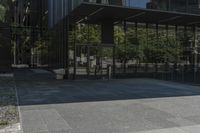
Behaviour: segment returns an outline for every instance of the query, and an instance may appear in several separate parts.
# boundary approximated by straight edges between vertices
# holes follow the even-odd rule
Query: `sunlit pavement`
[[[0,133],[23,133],[21,130],[21,128],[20,123],[16,123],[18,124],[14,124],[4,128],[5,129],[0,129]]]
[[[22,127],[25,133],[196,133],[200,132],[200,87],[187,85],[165,81],[146,79],[122,79],[124,80],[98,81],[85,80],[79,81],[59,81],[54,79],[53,75],[48,72],[40,70],[19,70],[15,72],[20,108]]]

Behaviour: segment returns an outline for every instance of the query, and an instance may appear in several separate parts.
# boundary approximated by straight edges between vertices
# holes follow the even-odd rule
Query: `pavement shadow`
[[[31,70],[15,70],[15,76],[16,84],[18,92],[19,102],[20,105],[32,105],[55,104],[70,103],[91,102],[104,101],[123,100],[138,99],[155,98],[174,97],[191,96],[195,96],[200,95],[200,87],[176,83],[172,82],[149,79],[125,79],[109,80],[111,81],[105,80],[78,80],[80,81],[55,80],[54,75],[50,72],[35,71]]]

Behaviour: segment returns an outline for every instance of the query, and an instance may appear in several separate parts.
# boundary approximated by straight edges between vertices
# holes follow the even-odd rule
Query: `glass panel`
[[[169,5],[168,7],[169,4],[169,1],[167,0],[151,0],[151,6],[153,9],[164,10],[168,10]]]
[[[150,3],[151,0],[126,0],[126,6],[134,7],[147,8]]]
[[[180,12],[186,12],[187,10],[187,0],[173,0],[175,1],[171,1],[170,6],[171,4],[171,9],[169,10]]]
[[[85,75],[85,76],[87,75],[87,71],[88,61],[87,62],[88,58],[87,60],[88,51],[87,46],[84,46],[78,45],[76,49],[76,65],[77,63],[76,73],[78,76]]]
[[[198,14],[200,13],[200,0],[83,0],[83,2],[101,3],[103,4],[120,5],[130,7],[144,8],[151,9],[166,10],[164,11],[170,10],[168,11],[186,12]],[[81,3],[81,0],[76,0],[74,2],[76,6]]]
[[[107,74],[107,72],[108,68],[107,70],[108,65],[112,66],[113,64],[113,48],[111,47],[103,47],[101,50],[101,72],[102,76],[106,78]]]
[[[188,12],[198,14],[200,14],[200,0],[189,0],[188,3]]]
[[[90,55],[89,56],[89,62],[90,60],[89,65],[89,72],[90,74],[88,75],[92,76],[96,76],[97,74],[98,72],[99,74],[99,67],[100,69],[99,64],[99,59],[100,59],[97,53],[98,53],[97,49],[98,51],[98,48],[94,46],[95,47],[90,47],[89,50]],[[97,66],[98,64],[98,68]]]

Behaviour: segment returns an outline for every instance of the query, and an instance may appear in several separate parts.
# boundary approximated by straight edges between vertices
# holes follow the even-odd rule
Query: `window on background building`
[[[126,0],[126,6],[133,7],[146,8],[147,8],[148,4],[152,1],[150,0]]]
[[[199,2],[199,0],[188,0],[188,4],[190,5],[194,5],[197,6]]]
[[[200,0],[199,1],[199,9],[200,7]]]
[[[84,0],[84,2],[98,3],[104,4],[117,5],[122,5],[122,1],[124,0]]]
[[[180,12],[187,12],[187,0],[170,0],[170,10]]]
[[[164,10],[168,10],[169,8],[169,0],[151,0],[151,3],[153,6],[152,5],[153,9]]]
[[[85,0],[82,2],[86,2],[97,3],[104,3],[104,1],[109,1],[107,0]]]
[[[200,12],[200,8],[199,10],[200,7],[199,4],[200,0],[188,0],[188,12],[193,13],[199,13]]]

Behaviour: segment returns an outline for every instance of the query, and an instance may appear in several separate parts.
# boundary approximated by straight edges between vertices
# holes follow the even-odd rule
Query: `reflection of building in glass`
[[[47,34],[46,44],[48,44],[48,63],[50,68],[65,68],[66,72],[67,78],[75,78],[79,75],[88,77],[101,75],[105,76],[107,73],[107,67],[112,65],[112,71],[113,75],[117,74],[138,73],[144,72],[154,74],[164,72],[169,73],[172,69],[171,67],[175,64],[180,65],[189,64],[192,69],[188,69],[188,71],[194,71],[194,68],[200,60],[200,56],[197,60],[197,54],[200,50],[197,46],[198,35],[200,23],[199,15],[200,13],[200,4],[199,0],[47,0],[45,4],[38,0],[30,0],[30,3],[26,1],[21,0],[16,8],[16,11],[14,20],[18,25],[27,28],[24,32],[29,41],[26,41],[26,46],[34,46],[35,42],[42,43],[39,39],[43,38],[45,29],[47,28],[46,34]],[[14,36],[17,46],[21,45],[19,35],[15,34]],[[178,57],[174,51],[180,45],[185,47],[180,48],[181,53]],[[35,49],[28,49],[26,53],[37,53],[41,56],[40,52],[34,52]],[[117,40],[116,34],[121,31],[121,40]],[[138,55],[138,51],[143,48],[142,55]],[[19,61],[23,55],[17,55]],[[168,46],[173,48],[173,50],[168,50]],[[153,49],[146,48],[146,46],[151,46]],[[162,57],[164,53],[168,57]],[[26,55],[27,60],[31,57]],[[161,49],[167,48],[164,52]],[[23,61],[21,62],[29,63],[28,61]],[[20,53],[20,47],[19,47],[18,54]],[[19,10],[20,7],[24,10]],[[140,45],[143,45],[141,49]],[[172,57],[174,59],[168,59]]]
[[[48,1],[49,13],[49,25],[51,25],[56,24],[59,20],[68,15],[68,13],[78,6],[82,2],[87,2],[101,4],[117,5],[121,5],[130,7],[154,9],[168,11],[172,11],[183,12],[194,13],[199,14],[200,10],[200,0],[58,0],[50,0]]]
[[[13,49],[14,59],[13,64],[15,65],[20,64],[24,64],[31,65],[32,63],[32,58],[31,51],[34,49],[36,41],[43,36],[44,32],[47,27],[47,12],[48,14],[47,7],[47,0],[13,0],[12,6],[13,10],[12,15],[12,35]]]
[[[113,69],[113,75],[119,73],[147,72],[151,73],[154,71],[158,72],[169,71],[168,66],[172,67],[174,63],[181,65],[187,62],[194,65],[196,61],[196,56],[193,51],[196,45],[195,41],[198,27],[200,23],[199,21],[198,14],[200,15],[199,0],[59,0],[61,1],[53,0],[49,0],[49,24],[51,31],[51,44],[50,51],[53,51],[53,55],[50,55],[51,62],[51,66],[57,68],[66,68],[68,78],[80,75],[90,76],[91,75],[105,75],[106,71],[107,65],[111,65]],[[173,55],[173,61],[165,57],[158,62],[154,62],[154,58],[160,58],[151,55],[151,52],[145,51],[148,59],[142,59],[138,61],[135,56],[131,59],[123,54],[131,54],[126,52],[127,50],[133,48],[126,45],[120,49],[124,49],[125,53],[117,53],[122,54],[121,56],[115,55],[118,48],[116,45],[116,39],[114,36],[117,31],[115,25],[121,26],[125,33],[134,28],[130,35],[125,34],[126,38],[123,43],[131,43],[126,40],[131,36],[133,45],[140,43],[141,39],[145,43],[149,44],[153,42],[155,46],[161,43],[166,43],[163,47],[173,44],[178,46],[178,42],[185,47],[182,49],[182,55],[178,56]],[[94,26],[99,33],[100,42],[90,42],[92,34],[95,30],[90,28]],[[80,32],[83,32],[85,38],[79,40]],[[137,62],[142,62],[141,66],[137,66]],[[141,38],[141,34],[146,34],[148,35],[142,36],[146,38]],[[165,39],[159,43],[160,38]],[[121,58],[129,58],[125,60]],[[142,33],[143,29],[146,32]]]
[[[155,9],[169,11],[185,12],[192,13],[197,13],[197,15],[200,11],[200,1],[198,0],[58,0],[49,0],[48,3],[49,11],[49,15],[48,17],[49,21],[49,25],[53,26],[52,25],[57,23],[60,19],[66,16],[67,16],[70,11],[78,6],[82,1],[85,2],[97,3],[115,5],[121,5],[131,7],[146,8],[151,9]]]

